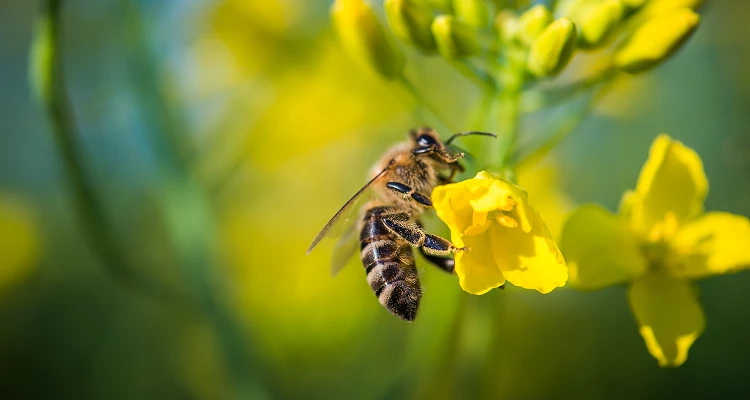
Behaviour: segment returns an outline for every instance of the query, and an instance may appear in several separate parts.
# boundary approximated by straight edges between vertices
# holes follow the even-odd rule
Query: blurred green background
[[[545,295],[512,287],[477,297],[461,292],[456,279],[420,262],[424,293],[418,321],[408,325],[388,314],[372,295],[358,259],[334,279],[328,275],[329,243],[305,258],[305,249],[320,227],[361,186],[371,164],[412,126],[436,123],[419,112],[403,90],[362,69],[341,51],[327,19],[330,1],[82,0],[67,2],[63,9],[63,61],[84,164],[127,272],[141,283],[128,284],[107,271],[78,222],[73,194],[44,109],[31,97],[26,70],[38,1],[2,0],[0,7],[0,357],[0,398],[216,399],[223,398],[744,398],[750,389],[747,366],[750,355],[750,273],[723,276],[699,282],[708,328],[691,349],[687,363],[677,369],[661,369],[647,352],[630,313],[624,287],[583,294],[567,288]],[[518,178],[555,234],[573,204],[596,201],[614,210],[623,191],[633,187],[654,136],[665,131],[700,152],[711,185],[706,208],[750,216],[750,3],[743,0],[721,0],[704,7],[702,26],[679,54],[654,72],[622,81],[578,131],[535,169]],[[440,61],[411,54],[407,73],[459,128],[479,93]],[[529,130],[544,130],[543,116],[523,121]]]

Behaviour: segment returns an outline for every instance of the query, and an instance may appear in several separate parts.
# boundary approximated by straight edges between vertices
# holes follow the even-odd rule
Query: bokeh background
[[[132,285],[105,268],[78,221],[74,197],[46,113],[30,93],[27,69],[38,0],[1,0],[0,13],[0,398],[216,399],[231,398],[741,398],[749,393],[750,273],[723,276],[699,282],[708,325],[680,369],[660,369],[647,352],[628,308],[625,287],[584,294],[567,288],[545,295],[513,287],[476,297],[461,291],[455,277],[420,263],[424,293],[418,321],[409,325],[389,315],[372,296],[358,259],[333,279],[328,274],[329,242],[305,258],[305,249],[320,227],[364,181],[371,164],[412,126],[436,123],[418,111],[408,94],[351,61],[339,46],[328,20],[329,1],[69,0],[63,9],[63,59],[83,162],[128,275],[139,277]],[[634,185],[653,137],[665,131],[701,153],[711,188],[705,208],[750,216],[750,3],[743,0],[716,0],[704,7],[702,25],[684,49],[654,72],[622,81],[577,131],[539,165],[518,178],[555,233],[575,204],[595,201],[615,210],[621,194]],[[411,54],[407,73],[455,126],[462,126],[479,93],[441,61]],[[535,117],[523,122],[530,130],[545,126]],[[445,229],[432,220],[433,231]]]

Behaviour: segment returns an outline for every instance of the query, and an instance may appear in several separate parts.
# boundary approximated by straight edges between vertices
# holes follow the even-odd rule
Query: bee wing
[[[333,236],[337,236],[347,232],[350,223],[355,221],[362,205],[373,197],[374,193],[371,189],[373,183],[386,173],[390,169],[391,163],[360,189],[352,198],[347,201],[344,205],[321,230],[313,240],[307,251],[308,256],[317,245],[323,238],[329,235]]]
[[[331,276],[335,276],[348,262],[356,251],[358,245],[357,224],[355,223],[350,223],[337,242],[333,249],[330,267]]]

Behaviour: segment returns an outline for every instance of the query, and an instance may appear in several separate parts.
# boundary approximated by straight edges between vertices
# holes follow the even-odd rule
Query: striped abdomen
[[[390,232],[382,221],[382,212],[387,209],[383,207],[374,207],[366,212],[360,236],[361,248],[361,256],[370,286],[383,306],[395,315],[407,321],[414,321],[417,312],[421,296],[421,288],[411,246],[404,241],[397,240],[397,236]]]

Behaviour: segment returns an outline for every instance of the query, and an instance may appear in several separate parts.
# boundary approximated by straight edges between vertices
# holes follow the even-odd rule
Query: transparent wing
[[[348,262],[356,252],[359,242],[357,232],[357,223],[349,223],[337,242],[333,249],[330,267],[331,276],[335,276]]]
[[[357,237],[353,233],[356,228],[355,224],[360,210],[363,205],[374,197],[374,193],[372,189],[372,184],[385,174],[389,170],[392,163],[388,163],[390,164],[379,173],[366,184],[350,199],[342,207],[321,230],[313,240],[307,251],[307,255],[312,251],[323,238],[328,236],[335,237],[341,236],[343,240],[347,233],[351,236]],[[352,246],[346,247],[346,244],[340,241],[342,250],[347,249]]]

